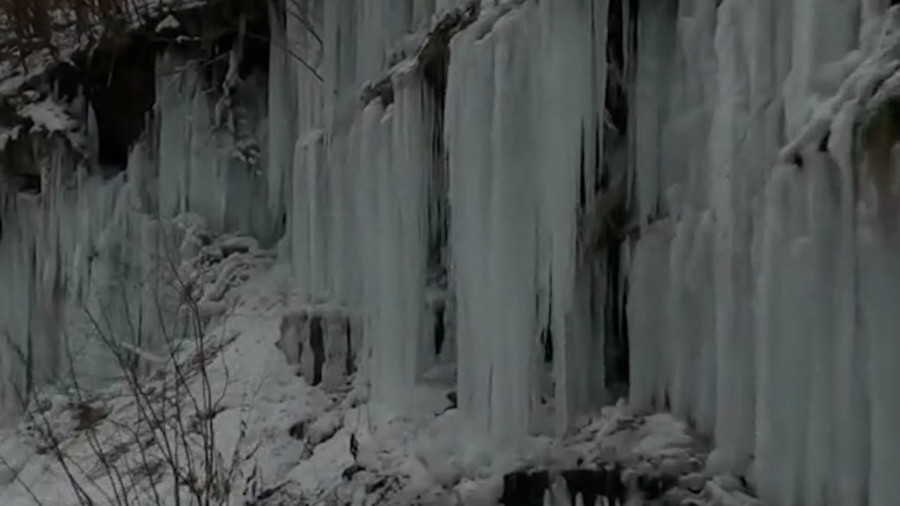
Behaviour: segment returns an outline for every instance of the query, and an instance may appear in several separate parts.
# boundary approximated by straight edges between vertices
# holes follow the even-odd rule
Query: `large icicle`
[[[517,440],[530,431],[542,429],[534,416],[540,407],[541,336],[553,335],[556,427],[562,432],[574,424],[574,416],[602,400],[603,370],[595,365],[602,357],[602,343],[593,332],[595,314],[602,308],[592,296],[588,281],[576,283],[578,268],[590,277],[591,263],[577,264],[577,228],[581,185],[586,178],[591,199],[604,143],[599,130],[605,83],[606,2],[587,4],[567,1],[539,5],[528,3],[495,19],[488,15],[453,40],[446,118],[452,216],[453,284],[457,299],[459,389],[461,406],[479,427],[500,439]]]
[[[435,167],[431,141],[434,127],[433,104],[421,78],[413,73],[395,77],[395,102],[388,110],[383,121],[384,127],[390,128],[390,142],[381,144],[388,149],[374,159],[375,164],[366,168],[379,174],[377,183],[378,193],[373,232],[377,234],[372,254],[376,255],[377,270],[365,274],[373,279],[374,289],[367,305],[375,310],[370,313],[372,320],[366,336],[371,340],[373,367],[372,378],[374,392],[381,397],[402,406],[408,388],[414,384],[426,358],[424,318],[426,284],[428,179]]]
[[[520,9],[500,18],[494,28],[494,94],[490,138],[492,144],[491,191],[487,217],[490,240],[488,248],[484,251],[489,267],[483,293],[489,297],[481,303],[492,307],[482,332],[476,332],[473,338],[482,339],[492,336],[482,349],[491,361],[487,370],[489,396],[487,408],[490,415],[490,432],[503,440],[514,441],[526,435],[529,427],[531,380],[528,375],[538,333],[534,306],[535,278],[524,274],[533,269],[536,252],[536,177],[534,157],[528,155],[527,147],[534,142],[533,118],[528,107],[531,79],[528,57],[528,13]]]
[[[166,50],[158,59],[156,92],[158,104],[158,193],[160,197],[160,216],[170,218],[185,212],[193,212],[205,217],[214,231],[238,230],[258,236],[264,244],[274,242],[273,233],[281,227],[272,226],[272,220],[282,218],[279,213],[273,218],[267,206],[257,206],[264,201],[269,186],[253,154],[245,150],[253,148],[253,143],[266,144],[265,131],[258,123],[264,120],[265,102],[259,98],[265,87],[250,77],[236,86],[225,112],[214,106],[205,90],[211,83],[204,82],[198,62]],[[231,115],[227,122],[224,114]]]
[[[592,380],[592,370],[596,368],[592,355],[602,361],[602,346],[591,333],[590,321],[595,308],[589,307],[590,292],[576,290],[576,278],[586,278],[587,272],[576,273],[577,218],[581,190],[587,194],[586,207],[593,201],[594,181],[600,177],[597,171],[603,156],[603,126],[597,123],[604,115],[607,2],[560,1],[541,5],[539,14],[541,22],[540,38],[541,44],[536,72],[544,79],[538,81],[533,100],[539,124],[537,148],[540,152],[537,170],[539,227],[545,231],[540,235],[548,240],[550,285],[545,287],[552,294],[550,323],[554,339],[554,365],[557,430],[561,433],[574,425],[571,417],[602,401],[604,392],[593,389],[599,382]]]
[[[717,446],[709,466],[748,474],[764,502],[774,504],[872,504],[888,504],[898,492],[887,475],[898,467],[888,426],[897,420],[895,401],[885,393],[893,378],[887,367],[893,352],[883,332],[892,327],[891,312],[878,301],[890,300],[896,262],[889,261],[891,223],[898,218],[890,185],[896,126],[870,121],[898,90],[895,59],[900,42],[900,9],[883,2],[826,0],[752,3],[729,0],[679,3],[677,10],[660,5],[641,6],[638,38],[636,140],[636,211],[641,219],[654,219],[660,210],[673,222],[667,252],[659,234],[663,224],[642,225],[632,264],[629,303],[632,344],[632,400],[635,408],[671,409],[695,420],[704,432],[713,428]],[[699,355],[703,381],[691,380],[689,354]],[[646,286],[648,278],[665,285],[664,298]],[[662,310],[668,323],[658,329],[653,325]],[[668,266],[666,275],[654,273],[660,263]],[[660,58],[674,48],[674,58]]]
[[[491,310],[491,306],[484,303],[485,281],[488,275],[487,256],[481,252],[492,245],[487,220],[492,184],[490,177],[493,157],[489,141],[492,111],[488,104],[492,104],[495,91],[493,84],[494,36],[489,33],[479,39],[480,34],[474,27],[453,38],[447,95],[446,134],[449,157],[451,221],[452,269],[457,302],[458,390],[459,405],[469,416],[474,426],[485,431],[490,427],[489,384],[490,359],[483,344],[486,333],[484,326]]]

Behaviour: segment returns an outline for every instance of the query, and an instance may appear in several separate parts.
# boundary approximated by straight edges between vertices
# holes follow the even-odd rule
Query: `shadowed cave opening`
[[[121,44],[102,44],[91,54],[75,62],[81,70],[81,82],[84,88],[84,93],[95,114],[98,143],[97,160],[101,173],[109,176],[124,170],[127,164],[130,149],[143,133],[155,101],[155,61],[158,47],[150,41],[134,35]]]
[[[203,62],[201,68],[208,84],[218,87],[228,70],[228,53],[237,41],[238,19],[244,14],[246,21],[246,33],[238,74],[243,79],[255,73],[268,74],[270,29],[265,4],[248,6],[237,2],[225,2],[221,8],[188,10],[178,14],[181,27],[170,33],[154,33],[151,26],[126,34],[116,34],[100,41],[94,50],[74,55],[71,64],[60,64],[51,73],[61,95],[70,101],[82,92],[93,110],[96,120],[98,170],[108,177],[125,170],[131,148],[141,137],[151,123],[156,100],[156,59],[163,50],[177,48],[193,53]],[[190,35],[191,44],[176,42],[184,34]]]

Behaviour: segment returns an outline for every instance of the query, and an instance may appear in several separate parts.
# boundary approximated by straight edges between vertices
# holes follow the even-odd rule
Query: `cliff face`
[[[104,85],[69,94],[35,95],[13,106],[15,120],[42,118],[9,126],[0,182],[0,327],[17,353],[2,353],[6,412],[14,405],[12,388],[54,380],[65,329],[76,329],[79,308],[108,311],[114,300],[156,300],[145,288],[117,293],[114,284],[150,277],[160,237],[174,216],[195,212],[217,231],[245,231],[278,248],[306,302],[338,304],[363,320],[366,350],[360,363],[377,399],[402,412],[407,392],[435,362],[455,362],[459,406],[478,433],[511,444],[534,432],[566,433],[585,414],[626,395],[633,411],[671,410],[717,442],[709,466],[747,475],[767,504],[889,504],[900,492],[893,474],[900,469],[900,401],[893,393],[897,319],[890,305],[900,283],[896,260],[895,105],[899,12],[885,1],[531,1],[291,0],[236,14],[229,25],[177,14],[168,39],[128,58],[129,64]],[[150,115],[141,136],[133,117]],[[155,86],[137,84],[155,72]],[[136,98],[119,112],[123,95]]]

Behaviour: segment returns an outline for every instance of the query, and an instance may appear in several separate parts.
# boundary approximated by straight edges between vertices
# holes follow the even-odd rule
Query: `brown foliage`
[[[104,409],[93,406],[87,402],[80,402],[75,405],[76,418],[78,422],[76,430],[81,431],[93,427],[108,416],[108,414]]]

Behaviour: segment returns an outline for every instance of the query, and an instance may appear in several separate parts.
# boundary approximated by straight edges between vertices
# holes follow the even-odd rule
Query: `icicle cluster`
[[[180,303],[163,275],[179,263],[178,245],[185,228],[170,220],[191,213],[201,216],[214,233],[227,230],[251,233],[265,243],[272,243],[280,225],[264,205],[267,187],[261,171],[264,160],[255,145],[265,142],[265,92],[258,73],[240,80],[234,67],[227,75],[232,76],[230,103],[216,111],[215,98],[227,94],[208,90],[219,85],[204,79],[201,65],[173,52],[163,52],[157,62],[156,115],[145,136],[137,140],[124,167],[107,177],[97,164],[98,134],[97,118],[84,96],[76,96],[69,108],[87,126],[84,146],[70,132],[47,123],[64,111],[65,96],[55,96],[25,110],[38,126],[13,134],[0,167],[0,372],[0,423],[10,423],[34,389],[74,372],[84,385],[105,381],[121,372],[109,354],[116,341],[150,350],[163,342],[162,325],[167,325],[170,339],[176,332],[167,313]],[[18,180],[28,176],[36,182],[24,190]]]
[[[767,504],[887,505],[900,496],[899,397],[894,395],[897,313],[890,307],[900,284],[896,259],[898,210],[892,149],[900,132],[897,108],[900,11],[881,0],[700,0],[673,2],[578,1],[298,0],[270,2],[271,46],[267,95],[252,77],[226,104],[207,98],[201,71],[173,52],[159,58],[157,135],[147,153],[135,150],[125,178],[76,177],[63,149],[48,149],[40,198],[0,191],[0,326],[37,369],[16,368],[16,353],[0,354],[2,370],[32,383],[49,379],[62,350],[58,336],[70,320],[45,318],[75,300],[95,308],[114,306],[118,268],[137,279],[152,267],[135,248],[152,246],[159,217],[198,212],[216,229],[244,229],[271,243],[285,229],[282,252],[292,265],[297,287],[308,302],[338,304],[364,320],[363,369],[377,398],[402,410],[407,391],[436,359],[439,333],[456,355],[459,404],[476,431],[508,444],[545,428],[543,416],[552,411],[559,434],[578,424],[578,417],[619,394],[614,385],[626,375],[632,411],[671,410],[716,439],[710,467],[746,474]],[[418,52],[448,11],[469,12],[469,4],[480,8],[477,20],[460,27],[436,73]],[[360,103],[360,90],[377,82],[383,92]],[[12,402],[13,392],[2,391],[0,410]]]
[[[709,465],[748,474],[768,503],[786,504],[887,504],[894,491],[896,401],[890,396],[893,313],[887,305],[897,284],[888,231],[895,218],[888,190],[891,138],[861,158],[855,124],[873,93],[893,88],[894,16],[881,1],[754,2],[704,0],[689,2],[641,2],[637,8],[621,2],[482,2],[480,19],[453,38],[443,124],[431,125],[428,101],[408,102],[410,86],[395,81],[396,103],[352,111],[350,91],[392,63],[386,49],[419,14],[386,12],[379,2],[306,2],[323,33],[320,47],[287,21],[287,39],[298,40],[298,53],[323,59],[321,84],[298,65],[290,78],[300,81],[294,170],[291,248],[299,285],[311,298],[335,298],[360,309],[367,318],[374,387],[385,395],[404,389],[427,362],[422,349],[422,223],[411,216],[433,204],[410,164],[431,169],[417,137],[397,126],[412,119],[423,129],[442,128],[448,160],[450,216],[449,288],[456,304],[459,403],[479,430],[510,442],[535,429],[548,390],[542,379],[543,336],[553,335],[552,399],[559,430],[575,425],[577,415],[609,399],[611,355],[621,354],[627,342],[629,401],[635,412],[669,408],[715,438],[718,447]],[[626,181],[630,227],[599,244],[599,259],[581,257],[589,210],[614,197],[610,181]],[[603,135],[614,112],[603,108],[610,79],[629,80],[627,125],[615,134],[627,138],[626,164]],[[625,46],[623,67],[608,78],[606,61],[613,35]]]
[[[309,2],[293,2],[286,6],[301,15],[284,17],[284,38],[299,57],[273,69],[270,79],[270,94],[284,94],[296,82],[298,112],[279,110],[270,102],[271,121],[285,126],[293,116],[294,142],[292,162],[279,168],[290,177],[269,174],[282,179],[272,185],[291,184],[290,192],[282,191],[290,205],[288,246],[298,288],[310,302],[327,301],[348,305],[365,316],[365,333],[371,356],[368,366],[374,390],[386,400],[403,400],[403,390],[411,386],[430,359],[424,343],[431,337],[424,327],[429,320],[425,300],[429,287],[428,250],[435,223],[429,222],[429,210],[441,196],[429,191],[440,173],[441,162],[432,141],[441,134],[434,91],[419,73],[398,73],[392,78],[393,100],[389,105],[377,100],[360,110],[358,92],[364,81],[379,78],[393,49],[388,46],[409,30],[428,24],[433,2],[408,2],[398,7],[395,2]],[[321,62],[322,74],[307,67],[310,62]],[[272,144],[272,152],[287,153],[286,147]]]
[[[157,101],[159,138],[155,150],[158,155],[158,181],[159,211],[162,216],[171,217],[187,212],[196,213],[206,218],[213,230],[240,230],[251,233],[267,243],[273,242],[273,236],[279,228],[277,221],[280,215],[270,213],[266,206],[258,204],[266,201],[268,188],[259,151],[252,143],[260,141],[251,133],[267,131],[265,94],[260,93],[262,76],[253,74],[238,90],[232,106],[213,100],[221,94],[208,92],[216,84],[203,79],[201,63],[172,51],[161,54],[157,66]]]
[[[284,35],[302,61],[273,68],[269,94],[279,94],[294,81],[301,93],[292,169],[286,171],[292,180],[289,247],[299,289],[313,302],[325,299],[351,305],[364,313],[373,387],[387,397],[404,398],[402,393],[434,359],[431,341],[435,315],[424,299],[435,289],[444,289],[429,258],[449,217],[440,212],[443,166],[448,160],[452,263],[448,282],[455,294],[461,405],[492,435],[515,440],[528,433],[541,406],[542,330],[553,336],[557,357],[557,397],[560,428],[568,425],[568,416],[599,400],[592,395],[603,382],[603,368],[590,358],[603,344],[589,335],[590,307],[575,315],[574,307],[588,298],[587,289],[576,294],[576,226],[580,184],[593,188],[601,175],[603,106],[605,85],[606,4],[586,5],[576,2],[486,10],[483,19],[454,39],[447,91],[414,65],[402,63],[392,71],[392,99],[376,100],[360,111],[356,105],[359,86],[379,76],[394,55],[411,55],[409,50],[378,41],[398,41],[405,30],[427,29],[430,7],[414,3],[407,12],[375,2],[290,3],[309,23],[297,23],[286,17]],[[273,124],[287,125],[286,113],[270,106]],[[320,60],[323,81],[305,65]],[[271,146],[274,152],[285,153],[284,146]],[[286,177],[271,172],[284,185]]]
[[[0,331],[3,337],[2,369],[5,375],[0,396],[1,419],[9,422],[33,390],[74,367],[86,383],[102,380],[115,372],[96,333],[136,341],[153,336],[149,318],[139,316],[156,313],[154,285],[145,281],[153,278],[156,271],[155,255],[159,235],[155,221],[141,213],[140,189],[125,183],[124,173],[109,180],[85,175],[74,164],[78,157],[69,145],[58,137],[43,139],[34,136],[30,140],[37,153],[46,149],[50,154],[37,160],[43,170],[40,195],[14,193],[13,188],[3,187],[3,236],[0,242]],[[132,160],[132,170],[140,170],[143,150],[136,150]],[[128,327],[136,321],[144,321],[147,328]]]
[[[606,65],[599,64],[605,52],[606,3],[557,2],[539,5],[529,3],[494,20],[484,20],[453,39],[446,132],[449,155],[452,222],[453,271],[458,309],[460,405],[474,415],[483,429],[504,437],[519,438],[528,432],[532,414],[541,408],[538,381],[544,352],[538,340],[543,329],[550,329],[553,339],[557,410],[561,428],[567,425],[566,417],[585,407],[591,396],[602,399],[602,362],[590,358],[597,345],[576,308],[576,223],[581,182],[593,188],[600,151],[594,144],[602,145],[596,122],[602,116]]]
[[[896,93],[897,11],[885,2],[831,0],[751,3],[728,0],[721,2],[642,3],[638,26],[635,86],[635,185],[641,232],[634,249],[628,307],[631,366],[630,404],[635,410],[672,409],[715,436],[717,447],[710,465],[748,474],[765,504],[891,504],[900,493],[897,480],[889,477],[898,470],[898,397],[889,392],[896,379],[888,364],[896,360],[896,312],[888,307],[900,283],[892,257],[896,247],[896,196],[889,187],[894,126],[888,121],[869,128],[865,103],[882,110],[878,97]]]

